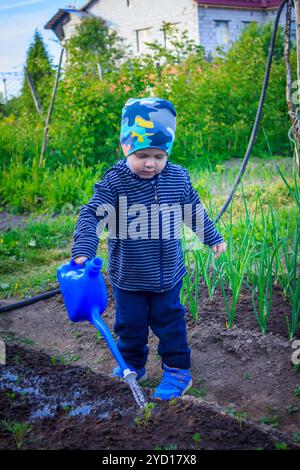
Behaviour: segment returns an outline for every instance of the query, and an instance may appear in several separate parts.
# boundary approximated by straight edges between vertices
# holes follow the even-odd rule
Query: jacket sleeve
[[[87,204],[81,206],[78,219],[77,220],[73,237],[73,244],[71,250],[72,258],[74,259],[79,256],[85,256],[89,259],[95,258],[99,242],[99,238],[106,223],[102,222],[105,217],[112,214],[116,206],[116,197],[113,193],[108,177],[104,176],[102,180],[96,183],[93,188],[93,195]]]
[[[198,237],[204,244],[210,247],[224,242],[223,236],[215,229],[213,221],[209,217],[199,198],[198,194],[191,184],[190,177],[186,170],[186,186],[183,201],[183,221]]]

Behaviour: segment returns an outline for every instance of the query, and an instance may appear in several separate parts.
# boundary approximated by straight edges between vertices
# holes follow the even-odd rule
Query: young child
[[[114,330],[119,337],[117,345],[127,365],[137,373],[137,381],[145,380],[147,374],[145,366],[148,354],[148,340],[149,326],[159,339],[158,353],[162,360],[163,377],[152,398],[164,400],[183,395],[192,384],[190,350],[187,340],[184,306],[180,302],[180,293],[183,277],[186,273],[180,236],[182,220],[175,217],[166,219],[168,208],[179,208],[181,215],[186,211],[187,217],[183,217],[184,223],[194,231],[202,242],[212,248],[216,258],[226,250],[226,244],[205,211],[196,192],[192,186],[186,169],[168,161],[175,137],[176,113],[172,102],[159,98],[152,98],[129,99],[123,107],[120,140],[126,158],[119,161],[106,172],[101,180],[94,185],[94,193],[89,202],[81,207],[75,229],[72,256],[79,265],[95,257],[101,232],[106,224],[109,230],[108,243],[108,270],[116,306],[116,314]],[[113,376],[122,377],[122,370],[117,366],[113,371]]]

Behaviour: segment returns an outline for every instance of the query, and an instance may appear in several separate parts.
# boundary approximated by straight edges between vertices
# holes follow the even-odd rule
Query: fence
[[[24,74],[23,69],[22,71],[8,72],[0,72],[0,103],[6,103],[10,99],[14,97],[18,96],[21,90],[24,79]]]

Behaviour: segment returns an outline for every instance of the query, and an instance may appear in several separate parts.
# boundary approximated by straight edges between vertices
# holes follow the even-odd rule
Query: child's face
[[[167,158],[167,154],[163,150],[152,148],[138,150],[127,157],[129,165],[133,172],[142,178],[151,178],[162,171],[166,164]]]

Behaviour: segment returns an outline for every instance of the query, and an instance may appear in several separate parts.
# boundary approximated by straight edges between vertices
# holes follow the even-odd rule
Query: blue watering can
[[[104,311],[107,305],[107,291],[104,279],[101,273],[102,260],[96,257],[87,261],[82,265],[77,264],[73,259],[68,263],[62,265],[58,268],[57,273],[58,280],[68,314],[69,318],[73,322],[89,321],[99,330],[105,339],[112,353],[123,372],[123,377],[127,382],[131,382],[136,379],[136,372],[131,371],[123,359],[105,322],[102,320],[101,315]]]

